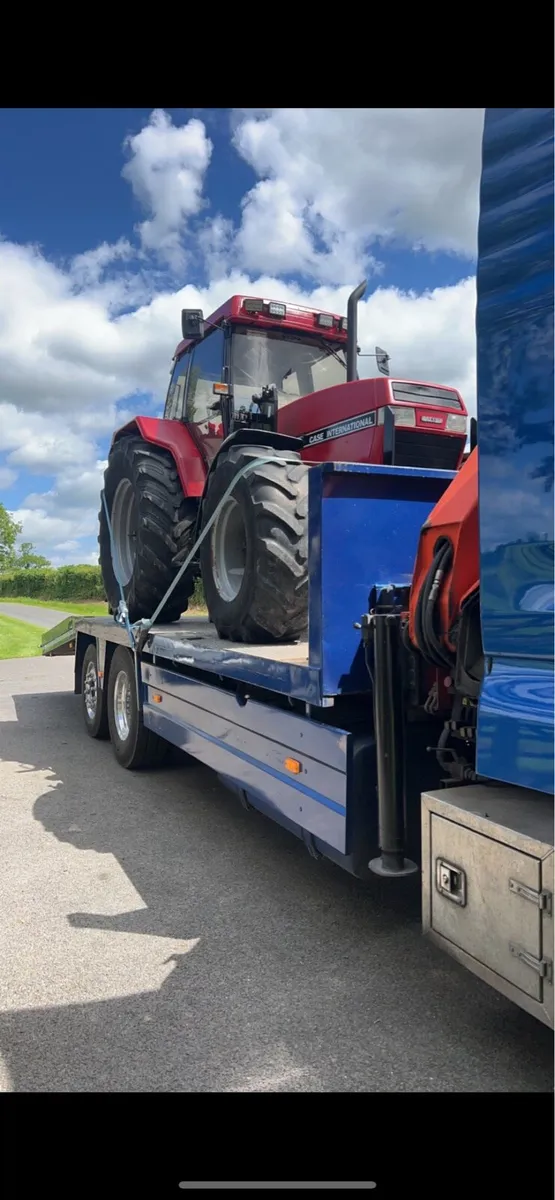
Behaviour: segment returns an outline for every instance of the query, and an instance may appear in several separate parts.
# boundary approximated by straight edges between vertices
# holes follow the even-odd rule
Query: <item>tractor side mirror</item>
[[[203,311],[198,309],[183,309],[181,313],[181,326],[183,339],[195,339],[202,338],[204,334],[204,322]]]
[[[383,349],[376,345],[375,349],[375,353],[378,370],[387,377],[390,373],[389,368],[389,355]]]

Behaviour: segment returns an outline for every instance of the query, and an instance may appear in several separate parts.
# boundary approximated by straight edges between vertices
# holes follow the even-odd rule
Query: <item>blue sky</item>
[[[394,372],[460,386],[472,410],[474,403],[474,280],[482,110],[319,109],[190,110],[108,109],[0,110],[0,499],[23,522],[23,534],[55,563],[96,560],[96,516],[103,468],[112,430],[134,411],[157,412],[163,402],[171,357],[179,336],[180,307],[199,304],[208,313],[237,289],[344,311],[350,288],[368,274],[369,288],[360,312],[360,339],[363,352],[379,342],[389,350]],[[373,373],[372,359],[361,360],[362,373]]]

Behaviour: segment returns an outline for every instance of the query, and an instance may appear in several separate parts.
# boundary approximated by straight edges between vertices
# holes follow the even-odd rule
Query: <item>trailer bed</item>
[[[149,634],[142,652],[157,662],[187,667],[220,675],[312,703],[321,703],[318,669],[309,667],[309,650],[307,642],[275,645],[245,646],[221,640],[207,617],[183,617],[178,623],[156,625]],[[42,654],[48,656],[74,654],[77,635],[82,634],[111,643],[129,646],[129,637],[126,629],[108,617],[68,617],[42,637]]]
[[[323,708],[333,705],[337,696],[366,694],[371,687],[357,623],[368,609],[370,593],[375,586],[406,586],[411,579],[420,529],[454,474],[447,472],[353,464],[326,463],[312,469],[309,478],[309,642],[267,646],[250,646],[222,641],[207,618],[189,616],[172,625],[155,625],[145,642],[144,653],[161,662],[224,677]],[[69,617],[43,637],[43,654],[72,654],[79,634],[128,645],[128,633],[111,618]]]

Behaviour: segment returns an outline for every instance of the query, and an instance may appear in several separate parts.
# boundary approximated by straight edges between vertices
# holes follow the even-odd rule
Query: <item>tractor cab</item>
[[[466,441],[467,412],[457,390],[417,381],[389,379],[389,356],[377,346],[374,354],[381,377],[359,380],[357,372],[357,332],[356,305],[365,285],[361,285],[350,297],[348,318],[279,302],[235,295],[206,321],[199,310],[182,310],[183,341],[177,346],[164,417],[185,421],[207,464],[213,459],[225,437],[242,428],[294,436],[304,443],[303,459],[308,462],[333,460],[457,470],[461,463]]]
[[[182,314],[183,340],[176,350],[164,416],[170,419],[185,420],[205,457],[210,460],[218,449],[223,437],[241,427],[275,430],[279,427],[279,410],[299,398],[345,382],[347,378],[347,321],[339,316],[317,312],[298,306],[240,296],[234,296],[206,321],[198,310],[184,310]]]

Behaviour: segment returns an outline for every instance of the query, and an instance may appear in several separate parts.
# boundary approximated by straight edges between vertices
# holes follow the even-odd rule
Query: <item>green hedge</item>
[[[0,595],[15,597],[19,596],[44,600],[105,600],[105,595],[99,566],[74,565],[57,568],[29,568],[0,573]]]
[[[99,566],[74,565],[57,568],[37,568],[23,569],[0,573],[0,596],[32,598],[43,600],[66,600],[70,601],[87,600],[105,600],[105,595]],[[192,601],[193,606],[204,607],[204,599],[201,581],[197,580]]]

